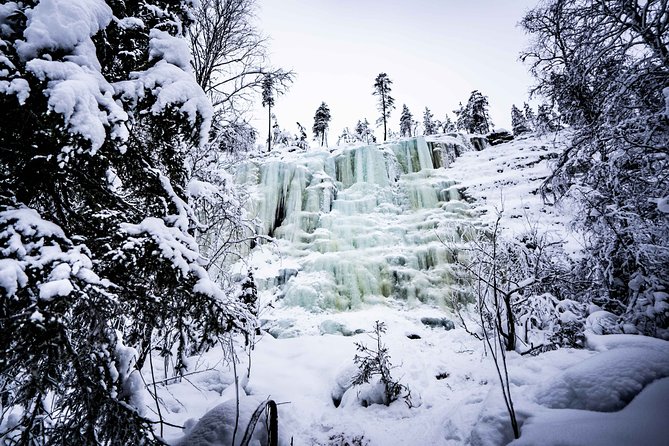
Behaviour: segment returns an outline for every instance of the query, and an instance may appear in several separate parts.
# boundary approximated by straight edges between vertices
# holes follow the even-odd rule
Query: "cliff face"
[[[471,214],[468,204],[462,201],[455,184],[440,167],[447,165],[458,155],[473,148],[463,137],[445,136],[428,144],[422,136],[393,143],[337,149],[333,151],[303,151],[275,153],[261,159],[250,160],[239,166],[235,178],[249,193],[248,210],[257,220],[258,234],[265,236],[250,254],[255,277],[261,290],[271,290],[288,305],[297,305],[312,310],[328,308],[344,310],[392,298],[410,302],[416,300],[437,304],[446,304],[461,293],[454,264],[458,243],[468,235]]]

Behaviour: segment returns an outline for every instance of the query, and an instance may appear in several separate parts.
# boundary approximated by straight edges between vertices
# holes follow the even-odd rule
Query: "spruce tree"
[[[315,114],[314,119],[314,123],[312,131],[317,139],[320,138],[320,146],[327,145],[327,132],[331,118],[330,110],[329,109],[325,102],[322,102]]]
[[[530,130],[531,131],[535,129],[535,122],[536,118],[534,113],[531,107],[526,103],[524,103],[524,115],[526,123]]]
[[[268,136],[267,140],[268,146],[268,151],[271,151],[272,141],[272,108],[275,104],[274,91],[274,78],[269,74],[265,74],[262,85],[262,106],[268,108]]]
[[[438,129],[437,125],[433,119],[433,115],[428,107],[425,107],[423,116],[424,134],[427,135],[433,135],[437,133]]]
[[[404,104],[402,109],[402,113],[400,119],[400,132],[401,136],[412,136],[413,116],[406,105]]]
[[[487,134],[492,130],[493,125],[488,112],[489,105],[487,96],[482,95],[477,89],[471,93],[466,109],[469,116],[469,126],[468,130],[470,133]]]
[[[390,95],[392,82],[389,78],[386,73],[380,73],[375,79],[373,95],[378,96],[378,103],[377,107],[381,115],[376,121],[377,125],[383,124],[384,132],[384,141],[386,141],[388,136],[387,127],[387,122],[394,107],[394,98]]]
[[[443,133],[449,133],[456,132],[457,130],[456,126],[452,121],[449,115],[447,114],[446,113],[445,119],[441,124],[441,128]]]
[[[457,129],[463,131],[468,132],[470,127],[470,116],[466,109],[460,101],[457,109],[452,111],[456,116],[456,121],[455,125]]]
[[[359,120],[356,125],[355,130],[356,134],[360,140],[365,141],[368,145],[370,141],[370,137],[372,137],[372,131],[370,127],[367,118],[363,121]]]
[[[511,111],[512,131],[514,135],[518,135],[529,132],[531,130],[527,125],[527,121],[523,112],[514,105],[513,104]]]
[[[557,118],[551,106],[547,104],[540,104],[537,110],[537,114],[535,120],[535,126],[537,134],[544,134],[552,132],[559,130],[559,126],[557,123]]]
[[[184,155],[187,146],[206,143],[212,114],[210,103],[192,75],[183,35],[191,16],[186,2],[147,0],[143,2],[21,2],[4,4],[0,19],[0,70],[5,78],[0,84],[0,159],[0,274],[7,279],[0,282],[0,397],[3,417],[12,411],[14,422],[2,425],[5,442],[24,444],[154,444],[163,443],[153,431],[153,423],[142,415],[141,389],[145,388],[139,369],[157,347],[167,354],[174,351],[177,373],[185,368],[184,358],[213,344],[230,329],[253,317],[237,302],[232,300],[207,276],[192,232],[198,223],[187,201]]]

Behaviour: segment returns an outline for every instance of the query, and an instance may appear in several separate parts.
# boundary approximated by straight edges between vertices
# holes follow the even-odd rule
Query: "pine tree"
[[[263,79],[262,88],[262,106],[268,108],[268,136],[267,140],[268,146],[268,151],[271,151],[272,139],[272,108],[275,104],[274,91],[274,80],[271,75],[267,74]]]
[[[402,137],[407,136],[411,137],[412,135],[413,116],[406,105],[405,103],[402,109],[402,113],[400,119],[400,133]]]
[[[522,111],[517,108],[514,103],[512,106],[511,112],[512,130],[514,135],[519,135],[531,131],[527,125],[527,121]]]
[[[447,114],[446,114],[444,122],[441,123],[441,128],[443,133],[450,133],[458,131],[456,126],[452,121],[449,115]]]
[[[536,118],[534,113],[531,107],[526,103],[524,103],[524,115],[526,123],[526,124],[530,130],[531,131],[535,129],[535,122]]]
[[[493,126],[488,111],[489,106],[487,97],[483,95],[477,90],[476,90],[471,93],[466,109],[469,116],[469,126],[468,131],[471,133],[486,134],[490,132]]]
[[[370,137],[373,138],[371,129],[369,123],[367,119],[363,121],[359,120],[356,125],[355,130],[356,134],[360,140],[365,141],[368,145],[370,141]]]
[[[547,104],[539,105],[536,116],[535,121],[536,132],[539,134],[544,134],[552,132],[559,130],[559,126],[557,123],[557,118],[551,106]]]
[[[424,134],[427,135],[433,135],[437,133],[438,129],[437,125],[433,119],[433,115],[427,106],[425,109],[423,116]]]
[[[455,125],[457,129],[463,131],[467,132],[470,127],[470,117],[462,103],[460,102],[457,109],[452,111],[456,116],[456,121]]]
[[[380,73],[375,79],[373,95],[378,96],[378,111],[382,114],[376,121],[377,125],[383,124],[384,132],[384,141],[386,141],[388,133],[387,130],[387,122],[394,107],[394,98],[390,95],[392,82],[388,77],[386,73]]]
[[[457,128],[472,134],[486,134],[490,132],[493,125],[488,112],[488,98],[475,89],[471,94],[466,106],[462,106],[461,102],[458,109],[454,111],[457,117]]]
[[[232,300],[208,277],[192,234],[198,222],[187,200],[184,152],[188,146],[206,143],[213,109],[193,77],[183,37],[191,16],[186,2],[147,0],[143,2],[84,2],[5,2],[0,19],[0,70],[4,77],[0,91],[0,249],[2,253],[0,293],[0,394],[3,416],[12,410],[16,423],[3,425],[4,441],[21,444],[162,444],[150,421],[141,415],[139,393],[145,387],[139,370],[155,349],[175,354],[176,372],[184,371],[186,357],[211,345],[243,319],[252,319],[238,302]]]
[[[314,119],[314,124],[312,130],[316,138],[320,138],[320,145],[322,146],[325,144],[327,147],[327,132],[331,118],[330,110],[329,109],[325,102],[322,102],[315,114]]]

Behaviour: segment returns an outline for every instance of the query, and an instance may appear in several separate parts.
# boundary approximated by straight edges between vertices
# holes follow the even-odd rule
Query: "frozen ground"
[[[245,377],[249,359],[242,357],[236,367],[241,380],[235,387],[231,365],[222,363],[223,351],[219,348],[191,360],[191,374],[179,382],[162,383],[157,390],[163,402],[162,415],[171,425],[186,426],[186,431],[165,425],[164,437],[175,445],[232,445],[238,389],[240,414],[235,444],[239,444],[254,409],[269,397],[278,403],[280,445],[501,445],[513,440],[493,363],[481,343],[460,328],[430,327],[420,320],[425,318],[457,320],[442,306],[388,299],[373,305],[362,302],[355,311],[310,311],[276,302],[269,291],[262,294],[264,328],[251,357],[250,378]],[[664,419],[669,411],[669,367],[669,342],[629,335],[590,336],[584,350],[561,349],[536,356],[508,355],[511,392],[521,426],[522,438],[515,443],[525,445],[669,445],[669,425]],[[503,223],[509,230],[522,230],[528,223],[554,232],[576,251],[579,243],[564,227],[561,211],[544,205],[536,192],[556,149],[550,138],[531,138],[463,154],[442,174],[459,181],[467,195],[477,200],[473,206],[487,222],[503,203]],[[376,319],[387,323],[387,333],[382,337],[392,359],[392,375],[411,390],[412,408],[401,398],[389,406],[374,404],[364,407],[361,403],[370,388],[347,388],[354,369],[355,341],[372,345],[370,333]],[[259,420],[253,442],[263,445],[265,416]],[[154,361],[156,380],[162,380],[162,365]],[[147,394],[147,412],[157,410]],[[296,260],[285,259],[287,266]]]

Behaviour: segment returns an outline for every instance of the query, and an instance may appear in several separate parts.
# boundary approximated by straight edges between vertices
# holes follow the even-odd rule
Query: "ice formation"
[[[237,167],[236,178],[250,193],[249,210],[257,219],[259,233],[270,238],[273,243],[262,243],[254,249],[256,271],[254,275],[261,289],[273,289],[287,305],[297,305],[312,310],[331,308],[342,310],[359,307],[363,302],[374,303],[389,297],[410,302],[417,301],[444,304],[461,294],[454,257],[458,255],[454,248],[471,231],[469,206],[462,201],[456,184],[446,176],[444,167],[458,154],[472,148],[463,136],[443,136],[427,143],[423,137],[405,139],[392,143],[353,147],[341,147],[332,151],[316,150],[271,154],[261,159],[252,159]],[[296,260],[298,264],[287,263],[286,259]]]

